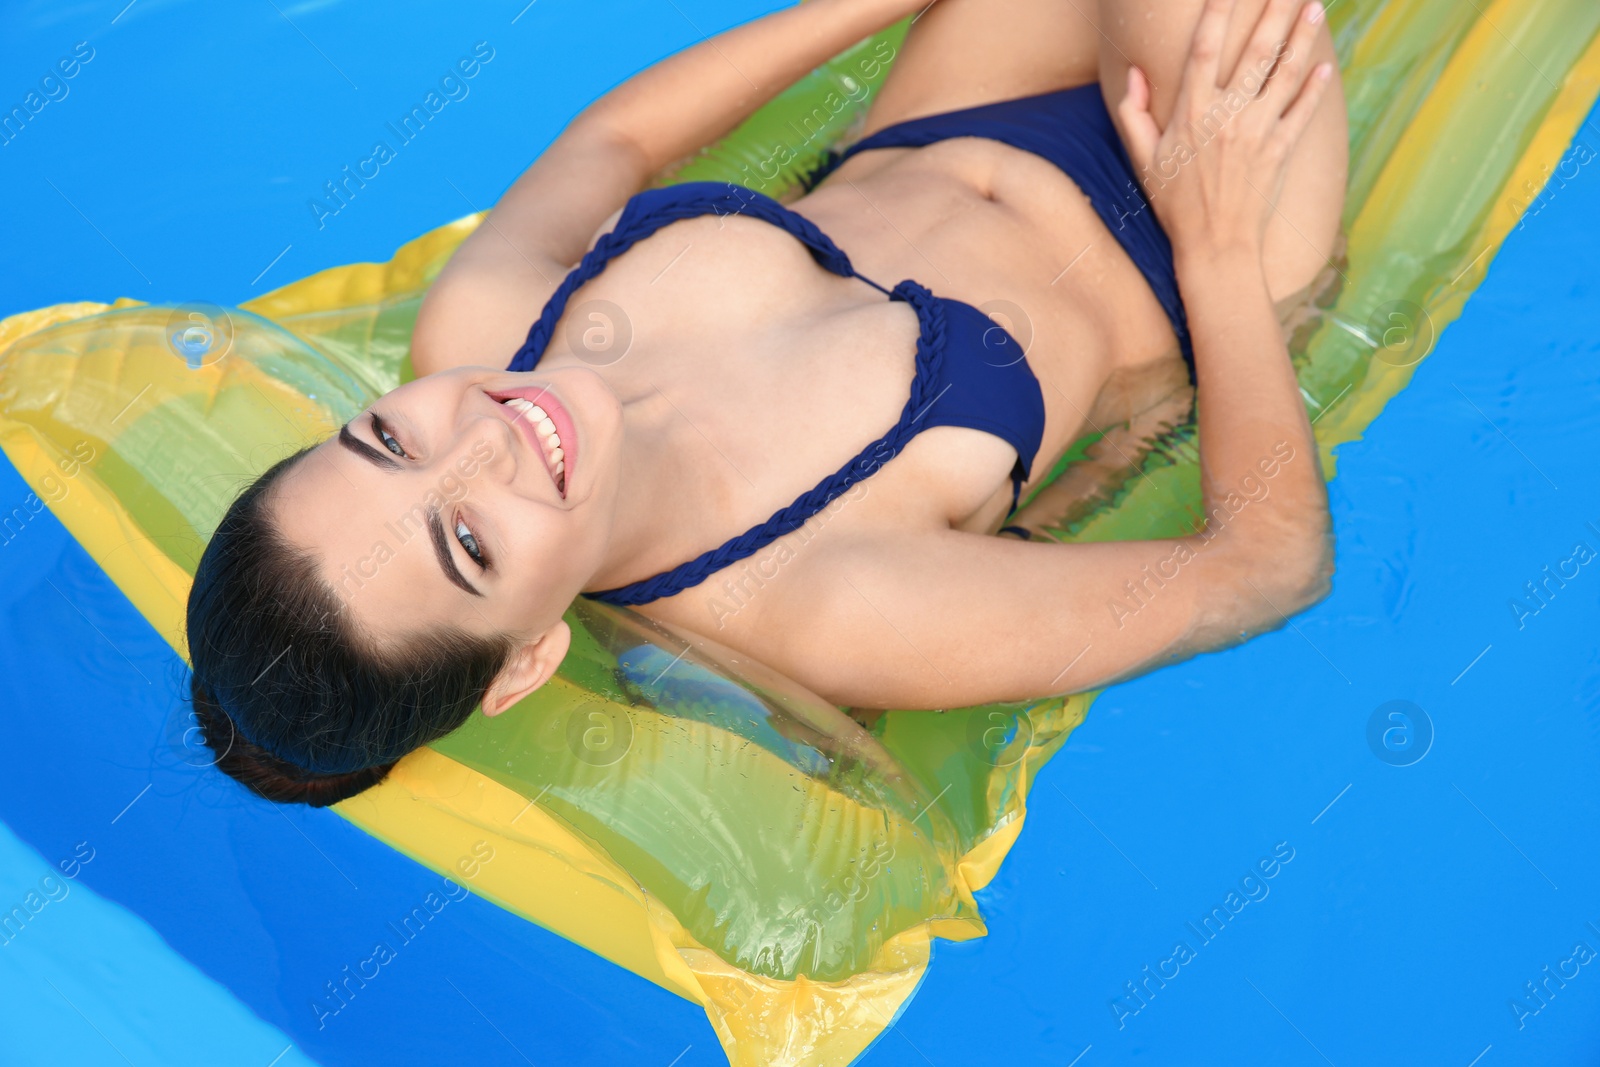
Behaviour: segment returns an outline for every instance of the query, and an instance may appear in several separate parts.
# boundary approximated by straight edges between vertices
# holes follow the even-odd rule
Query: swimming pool
[[[1409,386],[1358,443],[1342,447],[1332,492],[1341,545],[1335,595],[1283,631],[1107,691],[1034,789],[1027,830],[983,899],[988,938],[939,946],[924,987],[863,1062],[904,1063],[1093,1062],[1584,1063],[1600,1043],[1588,965],[1570,963],[1576,941],[1600,948],[1594,842],[1597,681],[1591,633],[1598,600],[1573,543],[1600,545],[1596,476],[1577,447],[1595,419],[1594,176],[1575,155]],[[38,512],[3,547],[9,770],[0,792],[6,901],[49,900],[0,951],[7,1057],[33,1063],[45,1047],[70,1062],[403,1062],[719,1063],[722,1057],[699,1009],[478,899],[449,900],[346,1000],[308,1006],[372,957],[372,942],[437,889],[437,877],[337,819],[268,809],[203,792],[155,751],[176,684],[172,653],[46,512]],[[12,224],[4,313],[84,297],[235,302],[326,265],[386,257],[405,238],[491,202],[508,176],[586,100],[648,61],[760,10],[747,5],[511,6],[495,14],[392,8],[380,18],[335,3],[219,13],[191,4],[140,0],[89,10],[24,9],[2,47],[18,100],[86,40],[94,53],[0,153]],[[336,213],[311,204],[480,40],[495,56]],[[1368,737],[1374,713],[1399,699],[1425,712],[1433,740],[1414,764]],[[7,467],[0,491],[20,502],[29,490]],[[60,861],[79,864],[72,879],[41,883]],[[119,707],[111,722],[71,714],[87,707]]]

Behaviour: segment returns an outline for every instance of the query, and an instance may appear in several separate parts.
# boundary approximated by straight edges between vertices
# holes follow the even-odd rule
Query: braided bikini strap
[[[582,594],[588,598],[616,605],[638,605],[675,594],[698,585],[715,572],[754,553],[800,526],[832,501],[894,457],[919,430],[918,422],[939,396],[929,394],[940,375],[945,349],[945,312],[942,303],[921,285],[908,279],[895,286],[890,298],[906,301],[916,310],[921,328],[916,348],[915,373],[908,400],[896,424],[826,479],[758,525],[691,560],[651,578],[612,589]]]

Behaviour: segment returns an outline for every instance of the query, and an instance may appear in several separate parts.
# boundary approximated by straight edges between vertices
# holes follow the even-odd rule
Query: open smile
[[[543,461],[559,494],[564,498],[571,479],[578,444],[575,425],[570,414],[553,393],[539,385],[501,392],[488,392],[488,396],[499,403],[508,413],[510,421]]]

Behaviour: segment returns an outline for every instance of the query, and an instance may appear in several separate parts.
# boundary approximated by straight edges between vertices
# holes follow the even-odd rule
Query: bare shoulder
[[[486,223],[462,245],[427,292],[419,310],[412,338],[412,363],[418,376],[465,365],[504,366],[525,340],[528,331],[567,270],[549,259],[521,254]]]
[[[958,708],[999,701],[1022,701],[1085,690],[1282,625],[1284,616],[1315,602],[1326,590],[1289,584],[1287,564],[1198,535],[1180,538],[1083,544],[1020,540],[952,529],[892,529],[877,533],[863,526],[798,547],[776,543],[764,554],[714,576],[691,597],[677,597],[650,613],[703,634],[779,670],[835,704],[865,708]]]
[[[707,634],[775,668],[841,706],[934,708],[966,706],[997,699],[1042,695],[1044,679],[1031,678],[1027,661],[1041,657],[1046,647],[1066,647],[1071,640],[1069,610],[1022,600],[1015,577],[1028,573],[1037,585],[1049,554],[1043,546],[960,531],[893,529],[829,537],[727,570],[703,596],[699,622],[718,627]],[[693,627],[693,615],[672,620]]]
[[[662,613],[668,621],[692,628],[764,662],[839,705],[869,708],[951,708],[1079,690],[1120,673],[1176,642],[1187,628],[1193,590],[1178,590],[1127,632],[1105,608],[1115,593],[1110,577],[1139,573],[1134,544],[1077,546],[1035,543],[947,529],[827,538],[803,550],[755,562],[747,571],[730,568],[694,604],[674,605]]]

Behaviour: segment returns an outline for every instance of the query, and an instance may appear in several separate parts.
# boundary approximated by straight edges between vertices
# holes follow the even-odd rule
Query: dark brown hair
[[[394,647],[381,648],[361,634],[313,555],[288,541],[274,520],[268,503],[273,486],[310,450],[302,450],[267,469],[229,508],[199,562],[187,604],[187,637],[192,666],[191,695],[195,715],[220,769],[266,799],[321,807],[348,798],[381,781],[403,755],[453,731],[469,717],[514,649],[510,638],[484,639],[452,627],[414,638]]]

